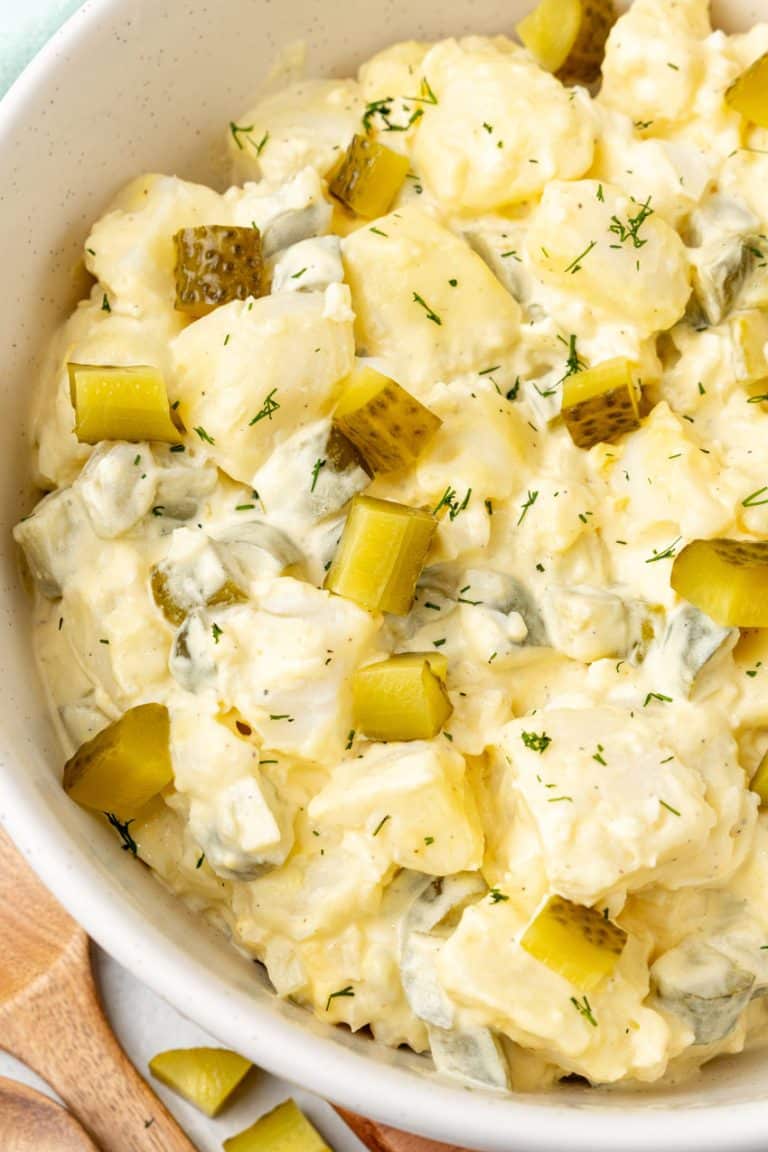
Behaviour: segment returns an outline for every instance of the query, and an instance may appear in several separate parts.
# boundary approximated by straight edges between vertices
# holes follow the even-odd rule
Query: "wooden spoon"
[[[448,1145],[403,1132],[382,1124],[369,1120],[337,1107],[337,1112],[366,1147],[373,1152],[467,1152],[454,1145]]]
[[[0,1078],[0,1147],[5,1152],[98,1152],[97,1147],[71,1114],[50,1099],[26,1086],[8,1079]]]
[[[105,1017],[93,979],[87,936],[46,890],[0,828],[0,923],[2,927],[2,964],[0,968],[0,1047],[20,1059],[48,1082],[106,1152],[195,1152],[194,1148],[160,1100],[132,1066],[116,1040]],[[6,1152],[9,1143],[0,1139],[0,1147]],[[71,1148],[91,1149],[90,1143]]]

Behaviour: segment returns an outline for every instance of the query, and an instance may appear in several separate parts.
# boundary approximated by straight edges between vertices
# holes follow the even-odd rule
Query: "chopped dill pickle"
[[[199,1047],[189,1049],[169,1050],[158,1054],[149,1061],[149,1068],[153,1076],[176,1092],[210,1117],[216,1116],[253,1066],[251,1062],[232,1051],[210,1047]]]
[[[557,74],[564,84],[593,84],[600,76],[607,38],[618,16],[613,0],[542,0],[537,8],[517,25],[517,32],[522,42],[544,69]]]
[[[716,539],[695,541],[685,547],[674,560],[671,576],[671,585],[676,592],[722,626],[746,628],[768,628],[768,542],[757,542]]]
[[[385,473],[409,466],[417,459],[429,439],[441,425],[442,421],[394,381],[371,368],[358,365],[347,379],[334,415],[334,425],[358,450],[373,473]]]
[[[341,541],[325,582],[325,587],[336,594],[355,601],[371,612],[387,612],[406,616],[412,604],[417,581],[424,564],[437,524],[430,513],[393,502],[358,495],[353,500]]]
[[[253,1125],[239,1134],[223,1142],[224,1152],[331,1152],[321,1136],[303,1114],[293,1100],[290,1098],[262,1117]]]
[[[762,759],[750,783],[750,789],[760,797],[761,804],[768,804],[768,753]]]
[[[563,386],[562,414],[573,442],[579,447],[588,449],[599,443],[608,441],[639,426],[639,414],[637,393],[633,380],[633,365],[625,359],[617,358],[573,374],[566,379]]]
[[[594,909],[574,903],[560,896],[551,897],[529,925],[521,939],[520,944],[528,953],[580,989],[589,992],[614,971],[626,944],[627,933]]]
[[[136,813],[172,781],[173,775],[169,749],[169,715],[165,705],[150,703],[134,707],[80,747],[64,767],[63,786],[69,797],[85,808],[115,813],[124,819]]]
[[[768,52],[751,65],[726,91],[725,98],[727,104],[746,119],[764,128],[768,128]]]
[[[257,229],[215,225],[208,225],[179,230],[174,237],[176,252],[176,309],[198,319],[230,301],[262,296],[265,291],[261,235]]]
[[[356,730],[373,740],[386,741],[402,741],[430,739],[437,735],[450,716],[453,709],[441,678],[432,665],[432,655],[423,653],[403,653],[357,670],[353,678],[353,724]]]
[[[330,191],[347,207],[359,216],[371,219],[386,214],[391,207],[405,180],[410,164],[408,158],[364,136],[355,134],[342,161],[330,182]]]
[[[153,598],[168,622],[176,627],[182,624],[191,610],[202,605],[209,607],[221,607],[246,602],[248,597],[233,580],[228,578],[211,594],[205,600],[184,596],[180,589],[174,589],[172,573],[161,564],[152,568],[150,581]]]
[[[68,363],[71,401],[75,412],[75,434],[81,443],[95,444],[106,440],[179,442],[181,434],[172,421],[165,384],[159,370],[150,366],[105,366]]]

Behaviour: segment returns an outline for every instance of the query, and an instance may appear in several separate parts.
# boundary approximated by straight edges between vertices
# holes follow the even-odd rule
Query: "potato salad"
[[[356,79],[292,80],[225,125],[233,182],[223,193],[170,175],[144,174],[123,189],[84,242],[92,288],[55,337],[34,403],[34,466],[44,497],[14,530],[35,592],[35,649],[65,746],[63,787],[173,891],[265,968],[274,990],[327,1021],[430,1056],[438,1073],[497,1090],[534,1091],[575,1076],[597,1086],[676,1079],[766,1036],[768,973],[768,665],[768,23],[736,36],[712,29],[707,0],[636,0],[619,19],[610,0],[544,0],[516,32],[390,46],[362,65]]]

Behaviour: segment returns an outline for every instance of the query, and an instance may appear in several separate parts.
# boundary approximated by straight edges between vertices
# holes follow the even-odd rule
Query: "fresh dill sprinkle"
[[[207,431],[201,426],[197,426],[193,430],[198,436],[200,440],[211,445],[215,445],[215,439],[209,435]]]
[[[454,278],[450,278],[448,282],[451,287],[455,287],[458,286],[458,279]]]
[[[212,635],[215,643],[218,644],[221,636],[223,633],[221,628],[214,622],[212,626]]]
[[[140,465],[141,461],[142,458],[140,454],[137,454],[134,458],[133,463],[134,467],[136,467]]]
[[[590,511],[578,514],[578,518],[582,523],[587,524],[588,522],[588,518],[594,514]]]
[[[247,503],[245,504],[240,504],[235,506],[235,511],[242,511],[251,510],[255,509],[256,505],[252,503]]]
[[[574,274],[580,271],[582,267],[582,262],[591,252],[597,245],[597,241],[591,241],[581,254],[574,259],[564,270],[564,272]]]
[[[122,849],[129,852],[136,858],[138,851],[138,846],[130,832],[129,827],[135,820],[131,819],[125,822],[121,822],[115,814],[110,812],[104,813],[110,825],[118,832],[122,842]]]
[[[406,99],[412,102],[420,102],[432,105],[438,105],[438,100],[426,77],[422,77],[420,85],[419,94],[417,97],[406,97]]]
[[[372,834],[375,838],[377,836],[388,820],[389,821],[391,819],[390,815],[385,815],[378,824]]]
[[[681,812],[662,799],[659,799],[659,802],[662,806],[673,814],[679,817],[681,816]]]
[[[436,839],[432,836],[424,836],[424,844],[428,846],[433,845]]]
[[[672,698],[661,693],[653,692],[649,692],[646,696],[644,701],[643,708],[647,707],[649,703],[653,700],[666,703],[673,702]]]
[[[273,413],[280,408],[280,403],[273,399],[278,388],[273,388],[265,398],[262,407],[249,423],[249,427],[254,425],[267,417],[271,422]]]
[[[224,346],[227,346],[230,340],[230,335],[231,334],[227,333],[224,340]]]
[[[489,516],[493,516],[493,504],[491,498],[485,498],[484,503],[485,507]]]
[[[603,766],[607,766],[607,763],[602,754],[604,751],[604,747],[598,743],[596,753],[592,757],[593,761],[594,760]]]
[[[580,372],[586,368],[586,364],[581,359],[578,354],[577,343],[577,335],[571,334],[567,341],[562,337],[558,337],[561,343],[565,344],[568,349],[568,354],[566,360],[566,370],[564,374],[557,383],[560,385],[571,376]]]
[[[758,661],[754,668],[745,671],[746,676],[750,678],[755,678],[758,674],[759,669],[762,665],[762,661]]]
[[[604,202],[605,198],[602,184],[599,184],[597,192],[596,197],[599,202]]]
[[[267,144],[269,139],[269,131],[265,132],[262,138],[258,143],[254,141],[251,135],[254,129],[255,125],[239,125],[230,121],[229,128],[232,136],[239,150],[244,150],[244,145],[240,137],[245,137],[246,142],[250,144],[255,151],[257,156],[260,155]]]
[[[294,722],[294,718],[288,714],[270,714],[268,718],[272,721],[281,721],[285,720],[290,723]]]
[[[368,230],[375,234],[383,237],[388,238],[388,234],[384,232],[376,227],[372,227]]]
[[[472,494],[472,488],[468,489],[460,504],[457,493],[449,484],[432,513],[435,516],[443,507],[447,507],[450,520],[453,521],[457,518],[459,514],[467,508]]]
[[[654,214],[654,209],[650,205],[652,197],[649,196],[647,200],[641,204],[633,198],[633,202],[638,205],[638,211],[634,216],[628,217],[626,224],[621,221],[616,215],[612,216],[609,231],[618,237],[621,244],[631,241],[635,249],[640,249],[648,243],[647,238],[640,238],[640,230],[649,217]]]
[[[61,631],[64,623],[64,619],[63,617],[59,617],[58,624],[58,630]]]
[[[582,1017],[593,1027],[598,1027],[598,1022],[594,1015],[587,996],[585,994],[582,1001],[572,996],[570,1001]]]
[[[519,375],[515,381],[514,385],[506,392],[505,398],[510,401],[515,401],[518,396],[521,383]]]
[[[318,458],[315,462],[312,469],[312,480],[310,492],[314,492],[321,469],[326,466],[327,461],[324,459]]]
[[[427,319],[439,326],[442,326],[442,320],[440,316],[429,306],[422,296],[415,292],[413,292],[412,297],[413,301],[422,307],[426,313]]]
[[[478,376],[485,376],[490,374],[499,370],[501,366],[500,365],[496,365],[485,369],[478,372]]]
[[[522,258],[518,254],[517,250],[509,250],[500,254],[502,259],[512,258],[518,262],[522,262]]]
[[[205,852],[202,852],[195,865],[196,870],[200,869],[205,860],[206,856]]]
[[[654,122],[652,119],[647,121],[634,121],[634,127],[639,130],[645,130],[652,126]]]
[[[101,310],[102,311],[109,313],[112,311],[107,294],[104,292],[102,301]]]
[[[437,611],[441,611],[440,606],[431,602],[424,602],[424,608]]]
[[[497,657],[498,653],[494,651],[487,661],[488,664],[491,664]]]
[[[307,267],[304,267],[296,273],[292,274],[291,279],[298,279],[307,272]]]
[[[185,452],[185,445],[181,444],[175,444],[170,446],[170,453],[181,453]]]
[[[529,509],[535,504],[539,494],[538,490],[528,490],[527,498],[522,506],[520,515],[516,526],[520,526],[525,518]]]
[[[158,517],[163,515],[165,511],[165,506],[161,505],[154,505],[151,510],[153,516]]]
[[[86,247],[86,252],[92,256],[96,256],[96,254],[95,250],[89,247]]]
[[[352,748],[355,737],[355,729],[348,731],[347,742],[344,749],[348,751]]]
[[[745,508],[754,507],[768,504],[768,498],[760,499],[768,490],[768,486],[764,486],[747,496],[741,503]]]
[[[659,553],[654,549],[654,555],[644,561],[647,564],[654,563],[666,559],[674,558],[675,554],[675,550],[683,537],[679,537]]]
[[[667,62],[667,67],[672,70],[677,71],[679,71],[679,66],[671,62]]]
[[[551,738],[545,732],[541,733],[529,732],[524,731],[520,736],[525,747],[542,755],[552,742]]]
[[[266,765],[275,765],[280,762],[276,759],[259,759],[259,766]]]
[[[326,1011],[328,1011],[333,1000],[338,998],[353,997],[355,994],[352,986],[349,985],[329,995],[326,1006]]]
[[[767,393],[747,398],[747,403],[752,404],[760,403],[768,401],[768,393]]]
[[[446,637],[438,640],[433,641],[433,646],[437,648],[444,646],[446,642]]]
[[[509,900],[509,896],[500,891],[498,887],[493,887],[489,893],[489,898],[493,904],[497,904],[501,902],[505,902]]]
[[[562,796],[560,797],[552,798],[548,798],[547,802],[552,803],[569,802],[573,803],[573,798],[569,796]]]

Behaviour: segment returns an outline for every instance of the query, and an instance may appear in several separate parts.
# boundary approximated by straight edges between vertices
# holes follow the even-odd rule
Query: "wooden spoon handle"
[[[337,1106],[335,1110],[368,1149],[372,1152],[464,1152],[456,1146],[433,1141],[408,1133],[403,1132],[360,1116]]]
[[[14,1011],[0,1021],[0,1044],[40,1073],[93,1136],[104,1152],[197,1152],[169,1112],[126,1057],[106,1021],[90,971],[86,936],[78,932],[60,959],[40,981],[27,990],[22,1002],[14,1004]]]

